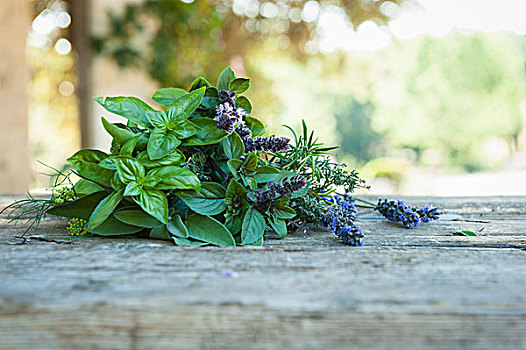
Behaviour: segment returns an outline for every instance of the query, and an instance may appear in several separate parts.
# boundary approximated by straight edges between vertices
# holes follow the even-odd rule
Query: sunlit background
[[[248,95],[255,107],[254,115],[267,122],[269,132],[288,135],[282,123],[297,128],[303,118],[326,144],[339,144],[338,160],[358,170],[371,186],[371,193],[397,193],[427,195],[499,195],[526,194],[526,26],[524,1],[426,0],[375,1],[371,0],[330,1],[202,0],[91,0],[90,19],[85,29],[89,36],[89,53],[75,47],[75,35],[71,34],[72,8],[79,2],[32,0],[33,19],[27,40],[27,55],[32,71],[30,90],[29,127],[33,188],[49,186],[49,178],[38,174],[46,170],[37,160],[58,168],[65,166],[65,159],[83,145],[108,150],[109,139],[98,125],[103,111],[95,105],[88,107],[81,105],[78,91],[88,85],[91,95],[134,95],[148,100],[155,88],[171,86],[189,87],[193,77],[203,75],[214,81],[222,68],[230,64],[239,75],[253,78]],[[91,57],[89,67],[79,67],[78,62],[83,55]],[[80,80],[82,69],[87,70],[89,81]]]

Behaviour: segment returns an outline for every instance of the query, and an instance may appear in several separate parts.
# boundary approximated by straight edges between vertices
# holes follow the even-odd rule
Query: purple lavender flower
[[[412,229],[416,227],[420,222],[420,215],[411,208],[407,206],[404,202],[400,200],[396,201],[393,200],[389,201],[386,199],[383,200],[379,199],[377,206],[373,209],[376,210],[390,221],[401,222],[401,224],[407,228]]]
[[[241,108],[236,108],[235,92],[223,90],[219,92],[220,99],[221,98],[220,102],[216,108],[216,115],[214,120],[218,121],[217,128],[222,129],[228,132],[228,133],[232,133],[235,129],[245,127],[244,117],[246,114],[245,110]]]
[[[322,220],[322,225],[323,227],[332,231],[346,244],[357,246],[363,245],[364,241],[364,237],[362,229],[354,223],[357,211],[355,206],[352,200],[348,200],[338,194],[332,197],[324,197],[323,199],[328,203],[334,204],[330,207],[329,207],[325,216]]]
[[[247,152],[257,151],[276,152],[286,151],[286,150],[290,149],[289,143],[290,139],[283,137],[277,137],[273,135],[267,137],[263,137],[259,136],[255,138],[247,137],[243,139],[245,146]]]
[[[443,213],[437,209],[439,208],[433,207],[429,207],[428,205],[424,205],[422,208],[416,207],[412,207],[413,211],[415,211],[419,216],[422,222],[428,222],[436,220],[438,220],[440,215]]]

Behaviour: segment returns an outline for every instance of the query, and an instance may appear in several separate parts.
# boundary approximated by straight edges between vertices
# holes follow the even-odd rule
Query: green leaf
[[[74,186],[74,190],[77,196],[92,194],[92,193],[99,192],[105,190],[100,186],[95,183],[88,180],[82,179],[81,179],[76,182]]]
[[[240,136],[235,132],[233,132],[226,138],[221,141],[221,145],[226,156],[230,159],[238,159],[243,155],[245,151],[245,147],[243,142]]]
[[[229,86],[229,90],[235,92],[236,94],[240,94],[244,92],[249,89],[250,83],[250,79],[244,78],[236,78],[231,82]]]
[[[238,203],[246,198],[247,190],[245,187],[240,184],[235,180],[231,180],[228,185],[227,188],[224,201],[227,206]]]
[[[136,233],[142,230],[144,228],[126,224],[115,219],[112,215],[105,220],[102,224],[88,231],[90,233],[99,235],[104,236],[108,236],[127,235]]]
[[[244,163],[240,160],[236,159],[232,159],[228,161],[227,162],[227,166],[230,171],[234,177],[236,179],[240,177],[239,172],[239,168],[240,170],[243,164]]]
[[[101,161],[109,156],[105,153],[97,150],[85,149],[79,151],[69,158],[67,160],[75,169],[79,175],[93,181],[104,184],[110,184],[114,172],[110,170],[102,168],[97,164]]]
[[[162,225],[152,228],[149,234],[149,237],[153,239],[170,240],[170,235],[165,225]]]
[[[134,181],[145,176],[145,168],[136,159],[129,157],[119,157],[115,159],[115,163],[117,167],[117,172],[122,182],[126,184],[131,181]]]
[[[121,190],[119,189],[124,189],[125,187],[124,183],[122,182],[118,173],[116,171],[113,176],[111,182],[111,187],[116,191]]]
[[[170,123],[170,119],[169,114],[163,111],[151,111],[146,114],[146,115],[148,119],[154,128],[159,129],[166,129]]]
[[[154,187],[159,190],[180,189],[191,189],[198,190],[201,185],[200,181],[194,173],[187,169],[175,166],[166,166],[164,167],[156,168],[148,172],[148,176],[156,177],[162,180]]]
[[[177,246],[201,246],[209,244],[205,242],[192,241],[184,238],[172,237],[171,237],[174,242]]]
[[[137,208],[138,209],[122,209],[115,212],[113,216],[118,220],[124,223],[135,226],[147,228],[151,228],[156,227],[163,224],[161,222],[152,216],[142,210]]]
[[[71,218],[77,218],[82,219],[87,221],[95,208],[103,198],[107,197],[107,192],[103,191],[99,191],[82,197],[76,200],[67,202],[61,205],[58,205],[48,209],[46,213],[57,216]]]
[[[224,187],[216,183],[210,182],[202,182],[200,191],[178,191],[177,196],[182,200],[183,200],[188,207],[197,213],[204,215],[216,215],[221,213],[226,210],[226,206],[224,202],[226,191]]]
[[[128,139],[136,135],[135,134],[135,133],[127,129],[123,128],[120,127],[107,121],[103,116],[101,119],[104,128],[113,138],[116,142],[120,144],[124,144]]]
[[[200,104],[203,97],[205,93],[206,88],[202,87],[178,98],[173,102],[167,110],[167,114],[173,116],[171,119],[174,117],[178,119],[184,119],[190,116]]]
[[[266,183],[272,181],[276,182],[278,178],[280,172],[278,169],[268,166],[262,166],[256,169],[256,174],[253,175],[253,177],[257,183]]]
[[[246,158],[242,166],[244,173],[250,173],[256,171],[258,161],[256,152],[251,152]]]
[[[245,212],[243,211],[235,215],[230,213],[225,214],[225,225],[233,235],[237,234],[241,231],[242,227],[243,220]]]
[[[167,199],[165,195],[162,191],[150,189],[144,189],[138,197],[134,197],[135,202],[140,205],[143,210],[160,221],[161,223],[166,224],[168,223],[168,204]]]
[[[285,220],[279,219],[275,219],[273,217],[269,218],[269,223],[272,228],[281,238],[285,237],[287,233],[287,229],[286,225]]]
[[[188,236],[188,230],[184,223],[179,215],[174,215],[170,221],[166,226],[166,227],[171,234],[181,238],[187,238]]]
[[[198,89],[202,87],[210,87],[210,83],[204,78],[203,77],[199,77],[194,80],[191,85],[190,90],[191,91]]]
[[[127,156],[132,156],[138,141],[142,135],[135,135],[126,141],[121,148],[120,153],[120,155]]]
[[[242,108],[249,114],[252,112],[252,106],[248,98],[244,96],[240,96],[236,98],[236,104],[240,106]],[[252,133],[256,136],[258,136],[258,134],[254,134],[254,132]],[[246,119],[248,117],[245,117],[245,121]],[[249,126],[250,128],[250,123]]]
[[[282,219],[291,219],[295,217],[296,216],[296,212],[291,207],[284,205],[280,205],[276,206],[273,212],[273,213],[277,218]]]
[[[461,230],[463,231],[457,231],[456,233],[460,235],[467,236],[477,236],[477,234],[475,232],[466,230]]]
[[[210,118],[202,117],[198,118],[193,118],[192,122],[202,129],[199,132],[193,136],[182,141],[182,146],[196,146],[214,144],[218,143],[229,135],[225,130],[219,129],[217,127],[217,121]]]
[[[162,88],[158,90],[153,94],[152,99],[159,104],[165,107],[167,107],[171,105],[176,99],[188,93],[184,90],[179,88],[175,88],[171,87],[173,88]]]
[[[92,98],[108,111],[124,117],[133,122],[146,128],[150,128],[151,125],[145,113],[149,111],[154,111],[154,109],[141,100],[135,97],[124,97],[109,97],[105,98],[99,97]]]
[[[169,128],[178,138],[183,139],[190,137],[198,133],[201,129],[201,128],[190,121],[186,120],[183,121],[178,123],[174,126]]]
[[[137,155],[136,159],[146,168],[154,168],[164,166],[174,165],[178,165],[184,162],[185,158],[182,152],[176,149],[175,151],[161,158],[155,160],[151,160],[148,155],[146,151],[141,152]]]
[[[247,116],[245,116],[245,121],[247,125],[248,128],[252,131],[252,135],[253,137],[257,136],[261,136],[265,131],[266,127],[259,119],[253,117]]]
[[[234,71],[230,68],[232,67],[227,67],[222,71],[220,75],[217,83],[217,87],[219,91],[224,90],[228,90],[230,86],[230,84],[236,77]]]
[[[264,218],[255,208],[249,208],[244,216],[241,235],[242,240],[242,244],[248,244],[252,243],[256,241],[262,237],[266,228],[266,223]]]
[[[264,239],[263,236],[261,237],[257,240],[254,242],[247,244],[241,244],[244,246],[263,246]]]
[[[140,194],[142,190],[142,186],[139,186],[137,182],[135,181],[130,181],[126,186],[123,195],[126,196],[136,196]]]
[[[228,229],[218,221],[210,217],[197,214],[189,215],[189,217],[186,222],[186,225],[188,229],[188,236],[192,238],[213,244],[219,246],[235,246],[235,241]]]
[[[172,133],[166,130],[160,129],[154,129],[151,134],[149,140],[147,148],[147,152],[151,160],[156,160],[162,158],[168,154],[174,152],[177,147],[181,144],[181,141]]]
[[[110,216],[117,206],[121,201],[123,197],[123,192],[122,190],[116,191],[110,194],[100,202],[94,210],[89,219],[86,228],[87,232],[95,228],[101,224]]]

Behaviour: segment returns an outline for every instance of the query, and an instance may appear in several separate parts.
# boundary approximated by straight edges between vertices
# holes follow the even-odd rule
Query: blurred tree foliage
[[[443,159],[440,165],[462,168],[469,171],[476,171],[497,166],[508,155],[517,150],[518,135],[524,126],[522,107],[526,91],[525,58],[513,36],[503,33],[459,33],[441,38],[425,38],[387,50],[382,56],[386,62],[397,62],[403,64],[383,64],[371,96],[371,102],[375,107],[373,126],[377,131],[387,136],[389,145],[394,148],[409,148],[415,150],[419,157],[426,148],[439,152]],[[500,144],[508,148],[500,151],[501,155],[493,153]]]
[[[221,68],[227,64],[234,56],[244,56],[250,49],[258,46],[266,39],[273,39],[281,49],[293,49],[296,60],[305,57],[305,46],[308,41],[316,38],[316,22],[320,7],[336,6],[344,10],[348,20],[354,27],[367,20],[371,20],[379,24],[385,24],[394,13],[399,4],[412,0],[346,0],[342,1],[324,0],[199,0],[195,1],[167,0],[145,0],[126,4],[122,12],[107,11],[109,30],[104,34],[93,38],[93,45],[95,52],[112,58],[121,67],[137,67],[147,70],[152,77],[165,87],[186,83],[190,77],[197,75],[216,76]],[[391,6],[391,10],[385,11],[385,5]]]

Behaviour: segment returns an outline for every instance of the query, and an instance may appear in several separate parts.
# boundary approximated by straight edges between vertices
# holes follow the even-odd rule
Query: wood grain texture
[[[186,248],[159,241],[126,238],[110,239],[100,238],[74,239],[64,236],[65,221],[54,219],[45,220],[38,232],[29,233],[24,239],[16,238],[25,227],[8,225],[4,214],[0,218],[0,349],[385,349],[526,349],[526,197],[467,198],[413,198],[407,199],[414,204],[434,203],[445,209],[444,219],[408,230],[386,221],[366,210],[359,220],[366,234],[366,246],[358,248],[343,246],[329,232],[316,230],[294,233],[282,240],[268,239],[262,248]],[[476,238],[453,235],[459,229],[480,232]],[[227,268],[235,270],[235,277],[223,277],[221,271]],[[0,197],[0,209],[13,199],[8,196]]]

